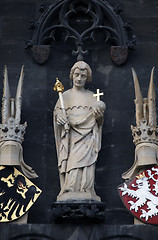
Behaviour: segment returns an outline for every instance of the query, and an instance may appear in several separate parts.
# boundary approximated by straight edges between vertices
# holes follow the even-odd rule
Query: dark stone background
[[[69,73],[71,66],[75,63],[76,59],[72,57],[70,51],[61,46],[60,50],[54,47],[51,49],[51,56],[48,62],[44,65],[39,65],[33,60],[31,51],[25,48],[25,42],[32,38],[32,32],[29,28],[30,21],[37,21],[41,14],[38,10],[44,2],[43,0],[0,0],[0,100],[2,96],[3,80],[3,70],[5,63],[8,67],[9,81],[12,94],[14,98],[21,67],[24,64],[26,73],[24,82],[23,95],[22,122],[27,121],[28,125],[25,136],[25,140],[23,144],[24,150],[24,159],[27,164],[32,166],[40,177],[33,181],[43,192],[38,200],[31,209],[29,213],[29,223],[34,225],[30,225],[30,229],[35,233],[40,231],[44,233],[46,230],[48,236],[53,236],[52,238],[36,237],[27,239],[71,239],[71,234],[78,228],[82,230],[88,239],[109,239],[109,235],[104,234],[106,230],[117,233],[119,236],[112,239],[127,239],[128,227],[126,228],[123,224],[133,224],[133,217],[127,212],[120,199],[117,192],[117,186],[122,183],[121,174],[133,164],[134,158],[134,146],[130,129],[130,125],[135,123],[134,92],[133,81],[130,68],[134,67],[138,75],[142,91],[144,97],[146,97],[148,88],[151,68],[158,65],[158,0],[112,0],[107,1],[114,7],[120,5],[123,10],[121,14],[122,18],[132,23],[137,39],[137,43],[136,50],[130,51],[128,59],[126,63],[119,67],[112,63],[110,56],[110,51],[107,47],[98,49],[91,52],[85,59],[92,69],[93,73],[93,82],[86,87],[94,92],[99,87],[105,94],[102,100],[106,103],[107,107],[103,131],[102,149],[99,154],[96,170],[95,188],[97,193],[106,204],[106,212],[105,223],[102,225],[80,226],[68,225],[49,225],[51,217],[51,203],[56,200],[56,197],[59,191],[59,184],[56,153],[52,121],[52,112],[57,98],[57,93],[52,90],[55,82],[55,78],[59,77],[67,90],[70,86]],[[148,226],[145,231],[144,238],[140,237],[139,227],[135,230],[134,226],[129,226],[129,236],[135,236],[136,231],[140,239],[156,239],[156,228]],[[12,237],[16,235],[13,230],[17,233],[21,231],[19,226],[15,228],[4,224]],[[154,80],[157,93],[158,85],[158,69],[156,66]],[[5,237],[6,231],[2,239],[20,239],[22,238]],[[23,231],[28,232],[27,227],[23,225]],[[63,229],[63,234],[68,233],[62,237],[61,229]],[[54,1],[48,1],[44,3],[50,4]],[[149,233],[153,231],[154,231],[152,238]],[[100,235],[95,235],[95,231]],[[139,239],[130,237],[130,239]]]

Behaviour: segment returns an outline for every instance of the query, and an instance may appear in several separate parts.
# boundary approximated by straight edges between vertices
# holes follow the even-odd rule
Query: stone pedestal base
[[[93,194],[85,192],[68,192],[61,195],[58,195],[57,197],[57,201],[77,201],[88,200],[97,201],[101,202],[101,201],[100,197],[95,194]]]
[[[52,204],[52,210],[53,220],[58,223],[69,222],[91,222],[95,223],[99,222],[104,221],[105,211],[105,203],[89,200],[85,200],[83,201],[65,201],[56,202]]]

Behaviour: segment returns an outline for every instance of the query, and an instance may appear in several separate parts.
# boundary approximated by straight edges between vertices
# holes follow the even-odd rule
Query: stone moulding
[[[96,201],[87,200],[85,201],[81,201],[61,202],[54,202],[52,205],[52,220],[57,223],[70,222],[83,222],[83,221],[87,222],[91,222],[95,223],[99,222],[103,222],[105,217],[105,203],[103,203]]]
[[[64,0],[60,1],[57,1],[48,7],[46,7],[42,15],[36,24],[32,24],[30,28],[35,30],[34,31],[32,40],[27,41],[27,48],[31,48],[32,50],[35,61],[40,64],[44,64],[48,59],[51,52],[51,47],[55,42],[55,47],[61,47],[61,44],[65,44],[72,52],[72,55],[76,57],[78,61],[83,60],[85,55],[91,50],[98,46],[110,45],[111,49],[111,58],[115,64],[120,65],[126,61],[128,54],[128,49],[134,48],[135,42],[134,35],[132,35],[132,29],[130,24],[123,22],[119,14],[120,10],[119,8],[115,9],[105,1],[97,0],[74,0],[76,1],[68,0]]]

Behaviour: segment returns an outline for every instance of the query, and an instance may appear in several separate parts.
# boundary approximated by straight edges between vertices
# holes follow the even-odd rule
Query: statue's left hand
[[[104,112],[106,108],[106,106],[104,102],[102,101],[96,101],[93,107],[93,113],[95,117],[96,120],[101,119],[103,118]]]
[[[99,109],[99,106],[98,108],[94,108],[93,113],[95,117],[95,119],[97,119],[103,117],[104,112]]]

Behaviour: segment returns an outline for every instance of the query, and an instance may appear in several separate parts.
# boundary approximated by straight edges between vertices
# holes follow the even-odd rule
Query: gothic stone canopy
[[[131,25],[123,22],[119,14],[121,10],[119,8],[115,9],[105,1],[97,0],[74,0],[76,1],[68,0],[64,0],[60,1],[57,1],[48,7],[42,8],[43,14],[37,23],[30,27],[34,29],[33,38],[27,42],[27,47],[32,49],[34,59],[40,64],[46,63],[51,52],[51,47],[55,42],[55,46],[61,47],[61,44],[69,48],[73,56],[77,58],[77,60],[83,60],[85,55],[91,50],[97,47],[102,47],[106,45],[111,47],[111,58],[115,64],[120,65],[126,61],[128,54],[128,49],[133,48],[135,43],[134,37],[131,30]]]

